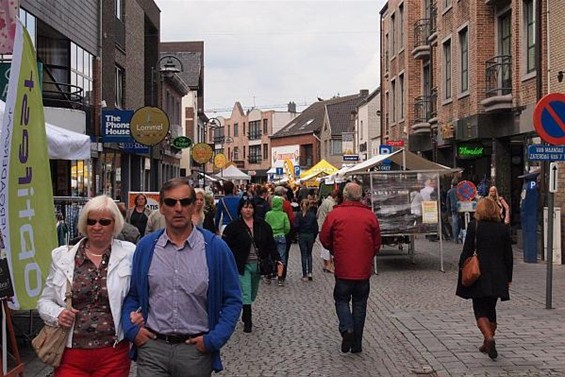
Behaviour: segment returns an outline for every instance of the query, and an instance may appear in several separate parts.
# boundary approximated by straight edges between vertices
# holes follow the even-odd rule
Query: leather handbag
[[[474,242],[475,244],[475,249],[471,257],[467,258],[463,264],[462,271],[462,284],[464,287],[468,287],[474,284],[481,275],[479,264],[479,259],[477,253],[477,239],[478,223],[476,223],[475,238]]]
[[[59,366],[69,337],[70,328],[51,326],[46,324],[40,331],[38,335],[32,340],[32,345],[37,355],[42,362],[55,368]],[[70,310],[72,308],[71,291],[71,284],[67,279],[67,286],[65,295],[66,309]]]

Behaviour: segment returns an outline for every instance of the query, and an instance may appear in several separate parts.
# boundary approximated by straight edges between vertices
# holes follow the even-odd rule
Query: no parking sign
[[[546,142],[553,145],[565,145],[565,94],[559,93],[550,93],[543,97],[535,106],[533,119],[534,127],[539,136]]]

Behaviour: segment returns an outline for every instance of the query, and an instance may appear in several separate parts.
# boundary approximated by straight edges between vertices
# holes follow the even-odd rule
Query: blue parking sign
[[[380,155],[385,154],[391,154],[393,151],[393,147],[389,145],[379,145],[379,153]],[[382,165],[391,165],[392,163],[393,162],[389,159],[386,159],[382,161]]]
[[[296,165],[298,166],[294,166],[294,171],[295,177],[299,177],[301,172],[300,167],[301,166]]]

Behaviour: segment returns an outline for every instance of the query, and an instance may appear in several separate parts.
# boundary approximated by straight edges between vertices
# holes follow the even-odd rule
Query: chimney
[[[296,113],[296,105],[293,101],[289,102],[287,107],[288,111],[288,112],[292,113]]]
[[[369,94],[369,90],[367,89],[361,89],[359,93],[361,97],[368,97]]]

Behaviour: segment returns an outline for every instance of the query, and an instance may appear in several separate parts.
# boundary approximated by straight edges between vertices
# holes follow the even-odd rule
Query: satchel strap
[[[478,255],[477,252],[478,247],[477,245],[477,241],[478,225],[478,221],[475,222],[475,226],[474,249],[473,256],[477,256]]]
[[[66,308],[67,310],[71,310],[72,308],[72,291],[71,282],[67,279],[66,291],[65,296]]]
[[[233,218],[228,207],[226,206],[224,198],[221,198],[221,201],[224,209],[228,216],[230,220],[230,222],[233,221]]]

